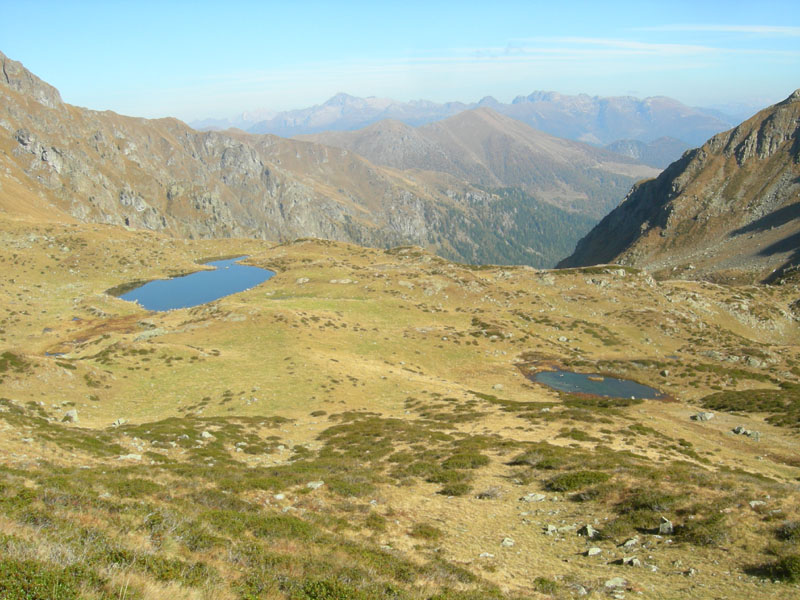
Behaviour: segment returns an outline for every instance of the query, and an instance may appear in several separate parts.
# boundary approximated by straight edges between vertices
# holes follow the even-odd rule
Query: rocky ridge
[[[733,121],[714,111],[686,106],[678,101],[667,97],[653,97],[641,99],[629,96],[611,97],[560,94],[555,92],[536,91],[526,96],[519,95],[510,103],[503,103],[490,96],[473,103],[453,102],[439,103],[423,100],[401,102],[386,98],[361,98],[340,93],[320,105],[282,112],[249,126],[248,131],[255,133],[270,133],[287,137],[329,131],[345,131],[363,128],[382,120],[397,120],[411,126],[419,126],[453,116],[461,112],[486,107],[554,136],[600,145],[628,139],[649,143],[663,136],[679,138],[688,147],[700,144],[710,136],[731,127]],[[230,125],[247,126],[244,122],[234,121]],[[208,121],[196,123],[200,127],[209,125]],[[673,160],[681,156],[679,152],[671,156]]]
[[[800,238],[800,94],[799,89],[782,102],[764,110],[734,129],[713,137],[700,148],[688,152],[656,178],[636,185],[621,205],[601,221],[578,245],[573,255],[559,263],[563,267],[615,262],[660,271],[665,275],[734,280],[772,280],[780,277],[797,264]]]
[[[0,81],[0,186],[0,209],[17,214],[52,215],[54,210],[78,220],[150,229],[182,237],[250,237],[279,240],[310,236],[382,247],[415,243],[455,259],[472,260],[476,243],[468,232],[485,229],[484,222],[497,206],[496,196],[443,173],[403,173],[373,164],[352,152],[269,135],[258,136],[239,132],[197,132],[176,119],[149,120],[84,109],[62,103],[57,91],[15,62],[2,55],[3,77]],[[545,266],[537,255],[526,250],[530,245],[527,232],[511,226],[488,235],[502,237],[503,243],[530,257],[530,264]],[[506,255],[489,255],[484,260],[499,262],[507,260]],[[511,223],[515,208],[511,208],[507,220]]]

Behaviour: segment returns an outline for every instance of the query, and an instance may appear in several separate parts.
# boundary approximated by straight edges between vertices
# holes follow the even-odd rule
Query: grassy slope
[[[769,424],[762,413],[719,413],[705,424],[687,418],[710,393],[768,389],[782,393],[798,380],[798,326],[786,311],[797,289],[724,287],[686,282],[654,282],[644,274],[604,269],[544,272],[523,268],[473,268],[455,265],[412,248],[386,252],[312,240],[279,246],[249,240],[179,241],[140,231],[3,220],[0,291],[0,536],[2,584],[10,597],[243,598],[418,598],[571,596],[578,587],[602,592],[606,580],[619,575],[648,598],[796,596],[793,585],[762,582],[768,566],[798,550],[781,525],[799,519],[795,487],[800,471],[794,429]],[[251,262],[278,271],[267,284],[206,306],[163,314],[148,313],[102,293],[115,285],[192,270],[202,257],[249,253]],[[558,394],[527,381],[522,371],[556,364],[631,377],[669,392],[678,402],[609,403]],[[649,533],[663,514],[679,526],[670,543]],[[568,527],[593,523],[606,538],[589,542]],[[761,442],[729,433],[736,424],[762,432]],[[631,551],[616,546],[638,532],[643,547]],[[647,565],[641,568],[618,565],[615,560],[634,554]],[[518,502],[528,491],[547,495],[542,503]],[[70,408],[78,409],[78,424],[60,423]],[[590,544],[603,548],[599,558],[580,555]],[[542,532],[547,525],[568,528],[549,537]],[[514,547],[501,547],[503,536],[514,538]],[[326,484],[313,491],[306,484],[317,479]]]

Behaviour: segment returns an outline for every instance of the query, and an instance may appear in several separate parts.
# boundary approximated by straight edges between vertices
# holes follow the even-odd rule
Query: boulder
[[[76,409],[72,409],[67,411],[62,419],[62,422],[74,423],[78,423],[78,413]]]
[[[532,492],[527,494],[519,499],[522,502],[540,502],[545,500],[546,496],[542,494]]]
[[[599,531],[595,529],[592,525],[588,524],[580,528],[577,533],[582,536],[592,539],[596,537],[599,533]]]
[[[671,521],[662,516],[661,521],[659,525],[659,535],[672,535],[674,531],[674,527]]]
[[[513,547],[515,543],[513,539],[509,537],[504,537],[501,542],[501,546],[506,547]]]
[[[689,417],[693,420],[703,422],[711,420],[714,416],[714,413],[708,412],[699,412]]]

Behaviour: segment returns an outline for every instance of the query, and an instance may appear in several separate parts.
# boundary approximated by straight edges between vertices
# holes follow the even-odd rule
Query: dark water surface
[[[542,371],[529,376],[529,378],[557,390],[569,393],[580,393],[606,397],[619,398],[654,399],[663,398],[663,394],[656,389],[628,380],[594,374],[587,374],[558,370],[554,371]],[[597,379],[602,378],[602,381],[593,380],[589,377]]]
[[[119,296],[122,300],[136,301],[147,310],[160,311],[198,306],[253,287],[271,278],[275,273],[266,269],[238,264],[236,261],[246,258],[242,256],[231,259],[209,262],[208,265],[216,268],[212,271],[200,271],[187,275],[166,280],[154,280]]]

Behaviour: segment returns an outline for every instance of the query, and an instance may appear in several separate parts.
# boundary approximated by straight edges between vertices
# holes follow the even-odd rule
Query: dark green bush
[[[597,471],[581,470],[563,473],[552,477],[546,484],[547,489],[551,491],[562,492],[572,491],[584,488],[601,483],[605,482],[611,477],[608,473]]]

